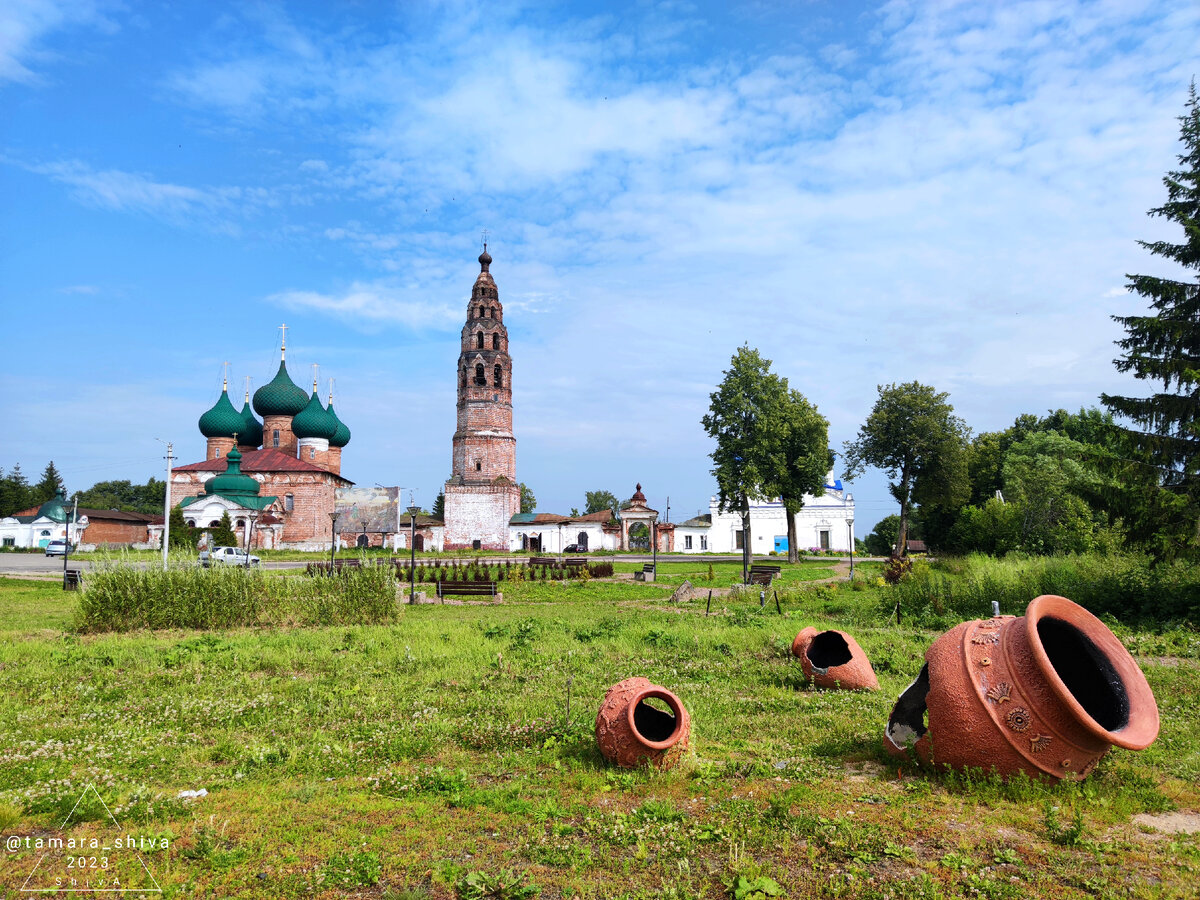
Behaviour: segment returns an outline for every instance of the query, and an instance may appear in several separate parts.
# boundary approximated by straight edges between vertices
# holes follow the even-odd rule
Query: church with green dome
[[[239,411],[230,399],[227,378],[216,402],[199,417],[198,427],[207,444],[203,461],[173,467],[169,487],[172,505],[181,507],[188,523],[204,529],[216,525],[226,512],[244,543],[253,532],[252,545],[258,548],[322,549],[327,546],[338,492],[354,485],[341,475],[342,451],[350,442],[351,432],[334,411],[331,384],[327,403],[322,403],[315,378],[311,394],[294,383],[287,370],[285,342],[274,377],[251,394],[247,385],[243,408]]]

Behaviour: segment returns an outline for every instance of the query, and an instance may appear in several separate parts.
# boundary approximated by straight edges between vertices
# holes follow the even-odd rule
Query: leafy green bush
[[[946,559],[917,567],[881,595],[882,608],[890,611],[898,600],[906,615],[933,627],[944,625],[947,621],[990,616],[992,601],[998,601],[1003,614],[1020,615],[1031,600],[1044,593],[1065,596],[1099,616],[1109,616],[1121,621],[1151,624],[1200,623],[1200,570],[1182,563],[1153,565],[1149,556],[1138,554],[1083,554],[1026,558],[1010,556],[1002,560],[982,555]]]

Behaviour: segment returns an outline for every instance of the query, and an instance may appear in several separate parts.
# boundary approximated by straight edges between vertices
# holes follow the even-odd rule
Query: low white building
[[[89,521],[86,515],[76,517],[65,499],[63,491],[59,490],[54,498],[42,504],[35,512],[10,516],[0,519],[0,544],[6,547],[19,548],[45,547],[54,539],[68,539],[73,547],[79,543],[83,531],[88,527]]]
[[[830,477],[825,492],[821,497],[805,496],[803,506],[796,518],[798,549],[801,554],[815,550],[828,550],[848,552],[853,545],[854,496],[844,489],[841,481]],[[742,519],[739,511],[720,511],[717,497],[711,497],[709,514],[695,517],[677,525],[675,530],[674,549],[678,552],[736,553],[743,549]],[[780,499],[750,503],[751,553],[764,556],[773,550],[784,555],[788,549],[786,511]]]

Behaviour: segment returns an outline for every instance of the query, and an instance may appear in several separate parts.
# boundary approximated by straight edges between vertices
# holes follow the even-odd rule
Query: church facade
[[[319,550],[330,546],[337,492],[354,484],[341,475],[341,453],[352,435],[334,412],[332,390],[327,405],[321,403],[315,380],[311,396],[294,383],[287,372],[285,342],[275,378],[255,391],[252,412],[248,393],[240,413],[229,399],[227,381],[216,404],[199,418],[199,430],[207,440],[205,460],[172,468],[169,486],[171,505],[182,506],[186,522],[200,528],[213,527],[227,512],[236,531],[256,547]]]
[[[478,260],[481,270],[473,286],[461,337],[457,374],[457,421],[452,443],[452,473],[444,488],[445,497],[443,547],[448,550],[475,549],[508,551],[510,543],[509,523],[520,511],[520,491],[516,476],[512,394],[512,362],[498,289],[489,270],[492,259],[485,246]]]

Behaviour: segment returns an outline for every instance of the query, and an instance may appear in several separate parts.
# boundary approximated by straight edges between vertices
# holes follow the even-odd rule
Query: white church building
[[[854,498],[852,494],[844,489],[841,481],[830,477],[827,481],[825,493],[819,497],[805,496],[803,507],[796,517],[798,550],[802,554],[816,550],[848,552],[853,545]],[[674,548],[677,552],[736,553],[743,549],[742,517],[738,511],[720,511],[718,497],[711,497],[709,512],[675,525]],[[787,515],[782,500],[776,499],[752,502],[750,508],[751,553],[764,556],[773,550],[784,555],[788,549]]]

